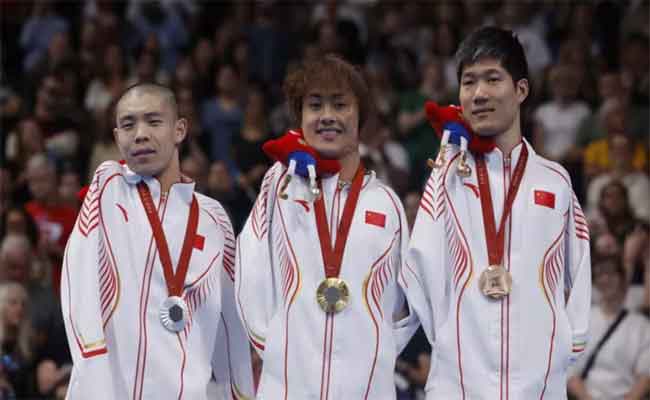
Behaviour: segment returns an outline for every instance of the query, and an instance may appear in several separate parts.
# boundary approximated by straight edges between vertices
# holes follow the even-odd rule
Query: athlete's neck
[[[522,136],[520,126],[519,118],[516,118],[515,123],[507,130],[499,134],[495,135],[495,141],[496,147],[500,149],[503,154],[507,156],[510,155],[511,151],[522,141]]]
[[[339,159],[339,163],[341,164],[341,169],[339,175],[339,180],[350,182],[352,181],[356,173],[360,163],[360,156],[358,151],[354,151]]]
[[[172,157],[171,163],[159,174],[155,177],[159,180],[161,188],[161,193],[168,193],[172,185],[176,183],[181,182],[181,176],[180,165],[178,157]]]

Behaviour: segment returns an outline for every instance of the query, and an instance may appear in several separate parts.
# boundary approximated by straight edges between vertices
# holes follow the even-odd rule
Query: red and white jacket
[[[287,201],[280,199],[278,194],[287,169],[278,162],[265,175],[257,201],[238,240],[236,270],[236,294],[239,311],[252,343],[263,359],[263,369],[257,398],[267,400],[298,399],[354,399],[395,400],[394,371],[396,358],[416,328],[415,318],[407,320],[396,317],[404,305],[404,296],[396,280],[400,274],[408,240],[408,228],[401,202],[392,190],[376,179],[372,172],[366,174],[352,221],[339,275],[349,286],[350,298],[348,306],[337,314],[326,314],[316,301],[317,288],[325,275],[313,203],[305,201],[308,182],[298,176],[302,183],[289,185]],[[322,179],[322,191],[332,242],[336,241],[336,232],[350,188],[350,184],[340,187],[338,174]]]
[[[565,399],[567,372],[570,361],[583,351],[587,339],[591,289],[589,234],[582,210],[573,192],[567,172],[559,165],[538,156],[527,142],[522,141],[507,157],[497,148],[485,155],[497,228],[503,211],[506,191],[523,146],[527,146],[529,155],[524,175],[505,229],[504,267],[512,273],[513,287],[510,295],[501,300],[492,300],[483,295],[478,284],[481,273],[489,264],[484,226],[474,157],[467,157],[473,173],[464,179],[456,173],[459,152],[457,147],[449,148],[445,167],[433,171],[424,191],[410,242],[403,283],[410,305],[417,315],[432,346],[431,367],[426,388],[427,398],[451,400],[496,399]]]
[[[205,399],[208,383],[214,374],[223,399],[253,398],[253,391],[250,349],[234,304],[234,261],[235,241],[229,219],[219,203],[194,191],[194,182],[173,184],[168,194],[161,194],[159,182],[153,178],[142,178],[123,165],[110,161],[102,164],[96,171],[65,252],[62,280],[61,299],[67,334],[74,363],[68,394],[68,399]],[[174,270],[178,262],[186,228],[192,196],[196,196],[199,207],[199,221],[182,296],[188,305],[189,320],[184,330],[176,333],[164,329],[159,318],[159,310],[168,293],[155,241],[136,186],[143,179],[149,188],[166,236]]]

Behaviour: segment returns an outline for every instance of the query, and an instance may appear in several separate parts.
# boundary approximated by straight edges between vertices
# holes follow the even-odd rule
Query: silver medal
[[[170,331],[174,332],[178,332],[184,329],[187,319],[188,311],[186,303],[181,297],[175,296],[169,296],[163,303],[160,310],[160,319],[163,326]]]

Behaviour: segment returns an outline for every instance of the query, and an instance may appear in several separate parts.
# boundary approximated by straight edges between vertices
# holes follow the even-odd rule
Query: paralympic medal
[[[481,274],[479,280],[479,287],[483,294],[494,299],[500,299],[508,295],[512,289],[512,277],[509,271],[505,269],[502,265],[489,265]]]
[[[318,286],[316,296],[318,303],[325,313],[336,313],[344,309],[348,305],[349,299],[349,290],[347,284],[341,278],[331,277],[322,281]]]
[[[181,297],[175,296],[169,296],[163,303],[160,309],[160,319],[163,326],[170,331],[177,332],[183,330],[187,322],[188,310],[186,303]]]

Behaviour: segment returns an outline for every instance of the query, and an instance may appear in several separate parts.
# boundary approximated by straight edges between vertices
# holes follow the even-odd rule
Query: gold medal
[[[489,265],[481,274],[479,280],[479,287],[483,294],[494,299],[500,299],[508,295],[512,289],[512,277],[509,271],[505,269],[502,265]]]
[[[349,301],[349,290],[347,284],[341,278],[330,277],[332,278],[327,278],[321,282],[317,289],[316,297],[319,305],[327,313],[336,313],[344,309],[347,305]]]

